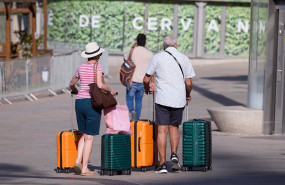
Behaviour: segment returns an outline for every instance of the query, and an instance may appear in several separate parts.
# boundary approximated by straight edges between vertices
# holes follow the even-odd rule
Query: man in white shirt
[[[190,94],[192,87],[192,78],[196,75],[188,57],[177,50],[177,40],[171,36],[166,36],[162,47],[164,51],[154,55],[146,70],[146,73],[143,81],[146,95],[147,94],[154,89],[150,89],[149,83],[152,75],[155,75],[156,88],[157,90],[155,102],[156,116],[155,122],[158,126],[158,132],[157,141],[160,160],[160,164],[156,169],[156,173],[167,173],[166,156],[167,135],[169,130],[170,135],[171,155],[172,170],[177,171],[181,169],[177,154],[177,150],[179,143],[179,125],[181,124],[183,112],[186,102],[190,102],[191,98]]]

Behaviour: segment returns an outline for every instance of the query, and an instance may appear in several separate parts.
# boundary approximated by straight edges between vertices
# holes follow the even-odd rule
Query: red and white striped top
[[[78,67],[78,68],[75,74],[78,79],[80,79],[80,88],[77,95],[76,99],[91,98],[90,93],[90,89],[88,85],[94,82],[94,72],[96,76],[98,71],[99,72],[103,72],[103,65],[98,63],[94,65],[93,63],[85,63]],[[96,71],[94,71],[97,65],[97,72],[95,72]]]

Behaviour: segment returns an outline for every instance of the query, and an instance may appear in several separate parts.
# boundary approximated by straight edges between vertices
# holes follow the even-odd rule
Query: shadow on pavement
[[[247,82],[248,78],[248,76],[246,75],[240,75],[236,76],[225,76],[209,77],[202,77],[202,79],[215,80],[230,81],[242,81]]]
[[[215,101],[225,106],[236,106],[238,105],[245,106],[245,105],[232,99],[231,99],[220,94],[215,93],[200,87],[195,85],[193,85],[193,90],[194,90],[206,97]]]
[[[68,176],[69,177],[45,176],[43,175],[30,170],[28,167],[18,165],[3,163],[1,164],[0,165],[0,176],[1,182],[0,184],[4,183],[5,184],[13,184],[13,180],[14,181],[16,181],[14,184],[19,184],[19,181],[21,181],[24,179],[32,179],[59,180],[70,180],[87,181],[94,182],[107,185],[119,184],[126,185],[134,185],[134,183],[129,182],[121,180],[104,179],[100,179],[90,176],[89,178],[87,177],[82,176],[78,175],[73,175],[72,177]],[[94,166],[93,167],[93,168],[98,169],[98,167]],[[35,182],[31,182],[32,185]],[[34,175],[29,175],[29,174],[33,174]]]
[[[92,171],[100,171],[101,169],[101,167],[99,166],[93,166],[95,165],[88,164],[88,168]],[[74,170],[72,169],[71,168],[70,173],[74,173]],[[60,170],[61,174],[62,173],[66,172],[64,170]],[[54,168],[54,172],[58,171],[56,170],[58,169]]]
[[[17,172],[28,172],[31,170],[28,167],[16,165],[12,164],[2,163],[0,165],[0,174],[6,173]]]

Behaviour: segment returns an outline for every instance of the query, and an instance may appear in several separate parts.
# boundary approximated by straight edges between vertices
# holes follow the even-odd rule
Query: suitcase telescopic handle
[[[71,127],[72,135],[74,130],[75,130],[74,127],[73,114],[74,110],[75,112],[74,107],[74,97],[72,93],[71,94],[71,99],[72,97],[71,104]]]
[[[188,105],[188,101],[185,106],[186,108],[185,112],[186,111],[185,121],[188,121],[189,119],[189,114],[188,109],[189,109]]]
[[[152,120],[154,123],[155,119],[155,93],[154,90],[152,94],[153,100],[153,106],[152,104],[153,108],[153,115],[152,119],[154,120]],[[148,117],[149,121],[148,119],[149,123],[151,123],[150,119],[151,121],[150,114],[150,94],[148,94]]]

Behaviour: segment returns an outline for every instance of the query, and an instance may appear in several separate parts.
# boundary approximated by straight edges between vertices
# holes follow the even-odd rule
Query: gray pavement
[[[235,135],[219,132],[213,122],[213,170],[206,172],[195,171],[170,173],[161,175],[154,173],[153,168],[149,168],[145,173],[134,169],[131,175],[100,176],[97,172],[94,176],[86,177],[62,173],[58,174],[55,172],[56,166],[56,134],[63,130],[70,130],[72,123],[76,126],[75,117],[71,110],[72,98],[67,94],[61,94],[57,96],[40,98],[37,102],[20,101],[10,105],[4,105],[0,106],[0,177],[0,184],[124,184],[212,184],[216,185],[225,184],[237,184],[260,185],[271,184],[278,185],[285,184],[285,136],[280,135],[266,136],[257,136]],[[189,119],[198,118],[211,119],[206,109],[210,107],[242,105],[247,106],[247,82],[248,64],[245,60],[227,61],[217,61],[212,64],[208,61],[202,60],[193,60],[194,67],[197,75],[193,81],[192,101],[189,106]],[[110,70],[113,79],[108,81],[109,85],[119,91],[119,103],[125,104],[125,89],[120,83],[116,75],[119,69],[113,66]],[[94,142],[94,146],[90,160],[90,169],[100,171],[100,144],[101,138],[97,135]],[[149,118],[147,104],[152,104],[152,100],[144,95],[142,118]],[[102,117],[100,135],[104,134],[106,128]],[[182,160],[180,142],[179,156]],[[169,143],[167,149],[170,153]],[[169,152],[167,158],[171,157]]]

